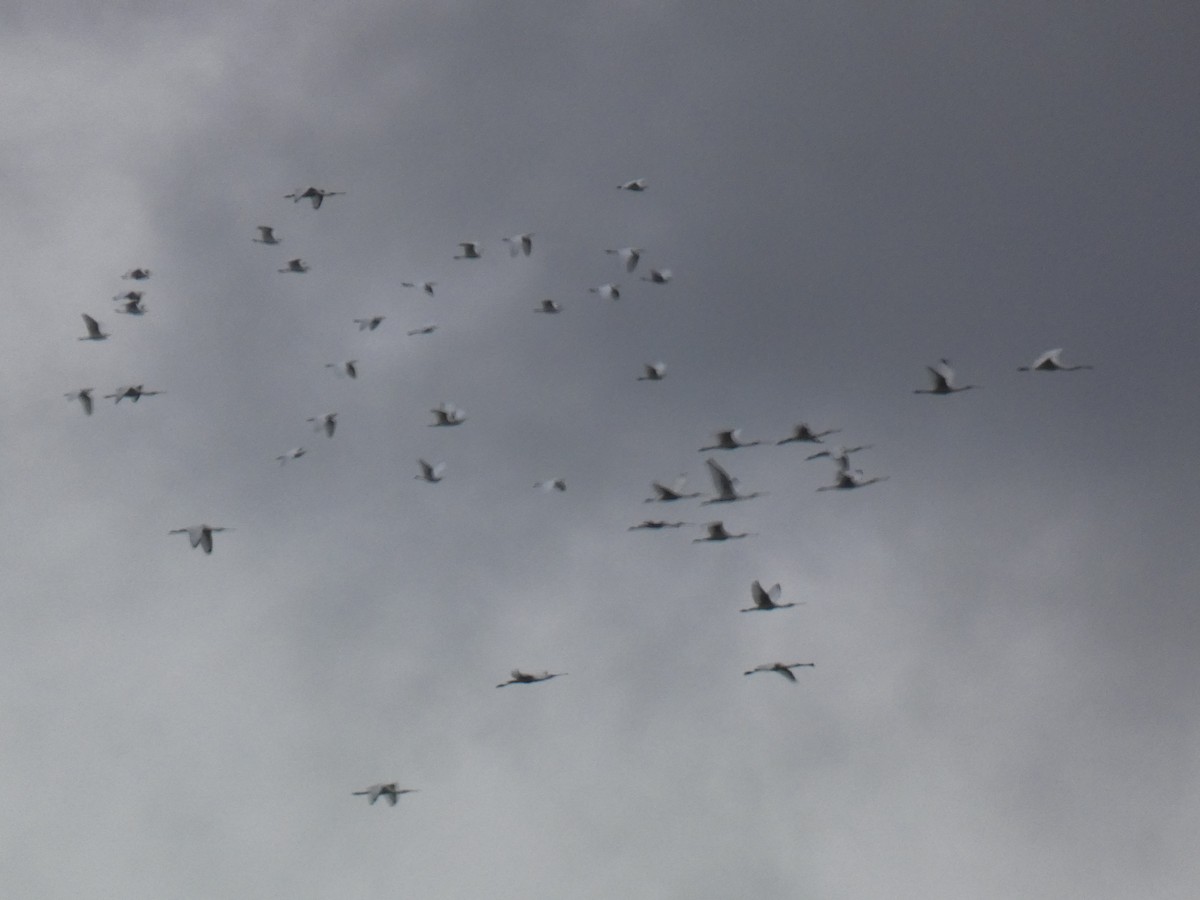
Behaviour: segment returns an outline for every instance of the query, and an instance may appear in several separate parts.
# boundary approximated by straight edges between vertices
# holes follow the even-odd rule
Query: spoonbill
[[[333,412],[317,417],[310,417],[305,420],[314,424],[314,430],[318,432],[323,431],[328,438],[332,438],[337,426],[337,413]]]
[[[816,452],[806,457],[806,460],[811,460],[819,458],[827,457],[835,461],[843,468],[849,465],[849,455],[863,450],[870,449],[874,445],[861,445],[852,447],[840,446]]]
[[[313,209],[319,209],[325,198],[335,196],[344,195],[345,191],[329,191],[314,187],[309,187],[302,190],[298,190],[285,196],[286,199],[293,199],[294,203],[306,198],[310,199],[311,203]]]
[[[419,459],[418,462],[421,469],[421,474],[414,476],[414,479],[422,480],[428,483],[436,483],[442,481],[446,463],[442,462],[432,465],[423,459]]]
[[[283,465],[289,461],[303,457],[307,453],[306,449],[302,447],[297,447],[289,450],[285,453],[274,458]]]
[[[652,482],[652,488],[655,492],[655,497],[646,498],[644,502],[670,502],[685,499],[695,498],[701,496],[701,492],[683,493],[686,482],[686,475],[679,475],[669,488],[658,481]]]
[[[637,178],[617,185],[617,189],[634,192],[640,192],[644,191],[648,188],[648,184],[646,178]]]
[[[661,362],[644,365],[644,374],[635,379],[639,381],[659,381],[664,380],[667,368],[665,363]]]
[[[138,290],[132,290],[116,296],[112,298],[114,302],[119,302],[131,300],[141,300],[144,296],[144,291]]]
[[[777,446],[793,442],[822,443],[821,438],[831,434],[838,433],[841,429],[827,429],[819,432],[815,432],[805,423],[801,422],[796,425],[791,435],[777,442]]]
[[[220,526],[211,526],[203,524],[171,530],[168,534],[187,533],[192,547],[201,547],[206,554],[211,554],[213,550],[213,534],[231,529]]]
[[[357,379],[357,360],[350,360],[342,363],[326,363],[324,367],[332,369],[339,377],[348,376],[353,379]]]
[[[411,336],[431,334],[438,328],[437,323],[429,323],[425,325],[406,332],[407,336]]]
[[[714,460],[710,458],[706,461],[718,496],[702,501],[702,505],[708,505],[716,503],[729,502],[752,499],[763,495],[760,491],[747,494],[739,494],[736,489],[737,479],[732,477]]]
[[[454,256],[455,259],[480,259],[482,255],[482,247],[480,243],[476,241],[468,241],[457,244],[463,252]]]
[[[528,684],[540,682],[568,674],[569,673],[551,673],[547,671],[543,671],[539,673],[527,673],[517,669],[512,670],[510,680],[495,686],[499,688],[513,684]]]
[[[412,288],[419,288],[432,297],[435,293],[434,288],[437,283],[432,281],[426,281],[418,283],[408,282],[401,282],[401,287]]]
[[[395,806],[400,795],[416,792],[416,789],[399,789],[396,783],[374,784],[363,791],[351,792],[355,796],[367,796],[370,805],[374,805],[381,796],[386,798],[390,806]]]
[[[441,405],[430,410],[435,416],[436,421],[431,423],[431,427],[447,427],[460,425],[466,418],[464,412],[448,402],[443,402]]]
[[[592,287],[588,288],[588,292],[597,294],[605,299],[616,300],[620,299],[620,286],[609,283],[605,283],[597,287]]]
[[[280,273],[304,273],[308,272],[310,267],[300,258],[295,258],[287,261],[286,268],[281,268],[277,270]]]
[[[615,249],[606,249],[606,254],[618,256],[623,262],[627,272],[633,272],[637,266],[643,251],[641,248],[629,247]]]
[[[128,271],[122,275],[122,279],[131,280],[147,280],[151,275],[151,271],[148,269],[139,267]]]
[[[751,593],[755,606],[739,610],[743,612],[762,611],[794,607],[796,603],[777,603],[781,593],[781,586],[777,582],[768,589],[764,589],[758,580],[753,580],[751,587]]]
[[[121,399],[128,398],[135,403],[142,397],[159,395],[165,392],[155,390],[149,391],[145,390],[143,385],[122,386],[117,388],[115,393],[103,396],[106,399],[114,399],[114,405],[119,403]]]
[[[791,670],[800,667],[815,667],[815,663],[797,663],[785,664],[777,662],[768,664],[761,664],[743,674],[750,675],[760,672],[777,672],[792,682],[796,682],[796,678]]]
[[[522,233],[517,235],[501,238],[505,243],[509,244],[509,251],[512,258],[522,254],[527,257],[531,255],[533,245],[532,240],[534,233]]]
[[[945,395],[977,388],[978,386],[973,384],[961,386],[954,385],[955,375],[947,360],[943,358],[936,367],[926,367],[932,380],[932,387],[928,389],[914,389],[913,393],[922,394]]]
[[[116,309],[115,312],[122,314],[137,316],[141,316],[145,314],[147,310],[141,303],[141,298],[140,297],[125,299],[121,308]]]
[[[1081,364],[1073,365],[1064,365],[1061,361],[1062,348],[1055,348],[1044,353],[1035,360],[1032,365],[1019,367],[1018,371],[1071,371],[1093,369],[1092,365]]]
[[[259,238],[252,238],[253,242],[269,245],[275,245],[281,242],[274,233],[272,226],[256,226],[260,234]]]
[[[747,536],[752,536],[753,533],[729,533],[721,521],[715,521],[707,524],[707,536],[693,539],[693,542],[716,542],[743,538]]]
[[[92,392],[94,388],[81,388],[76,391],[66,393],[65,396],[68,400],[78,400],[82,407],[86,415],[92,415],[93,409],[93,403]]]
[[[662,520],[646,520],[634,526],[630,526],[627,530],[631,531],[638,530],[658,530],[670,528],[676,528],[688,526],[690,523],[680,521],[674,522],[669,522]]]
[[[94,318],[87,314],[81,314],[88,334],[77,339],[82,340],[99,341],[107,339],[110,335],[102,331],[100,325]]]
[[[715,432],[716,444],[700,448],[700,452],[719,450],[730,450],[762,444],[762,440],[746,441],[741,441],[741,428]]]
[[[666,284],[672,280],[672,270],[668,268],[660,269],[651,268],[647,276],[642,276],[640,280],[656,284]]]
[[[562,306],[552,299],[544,299],[539,306],[535,308],[535,312],[550,314],[555,314],[562,311]]]
[[[878,476],[867,479],[862,477],[861,471],[855,473],[846,468],[841,468],[837,474],[835,483],[817,488],[818,492],[833,490],[843,490],[857,488],[887,480],[887,476]]]
[[[561,492],[565,492],[567,488],[566,479],[558,478],[553,479],[549,479],[535,483],[534,487],[546,492],[554,490]]]
[[[373,331],[377,329],[385,318],[385,316],[379,315],[373,317],[354,319],[354,323],[358,325],[360,331]]]

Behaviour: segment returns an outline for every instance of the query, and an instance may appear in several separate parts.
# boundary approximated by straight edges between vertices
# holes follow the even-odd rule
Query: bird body
[[[328,191],[315,187],[309,187],[302,190],[298,190],[285,196],[286,199],[293,199],[294,203],[298,203],[303,199],[310,199],[311,203],[313,209],[320,209],[325,198],[333,196],[343,195],[345,191]]]
[[[638,178],[617,185],[617,189],[633,192],[640,192],[645,191],[648,187],[647,179],[642,178]]]
[[[373,785],[362,791],[351,792],[355,796],[367,796],[370,805],[374,805],[381,796],[386,798],[390,806],[396,806],[399,796],[417,791],[413,789],[399,789],[396,783],[382,783]]]
[[[796,682],[795,676],[791,670],[800,667],[815,667],[815,663],[797,663],[785,664],[777,662],[768,664],[761,664],[743,673],[746,675],[750,675],[760,672],[777,672],[792,682]]]
[[[421,469],[421,474],[414,476],[415,479],[421,480],[431,483],[436,483],[442,480],[445,467],[445,462],[440,462],[432,465],[423,459],[419,459],[418,462]]]
[[[114,394],[104,395],[104,399],[114,399],[114,405],[119,403],[122,399],[128,398],[135,403],[142,397],[159,395],[165,392],[159,391],[148,391],[144,389],[143,385],[138,385],[122,386],[117,388]]]
[[[462,252],[454,256],[455,259],[480,259],[482,255],[482,247],[480,243],[476,241],[469,241],[465,242],[460,242],[458,246],[460,247]]]
[[[656,284],[667,284],[672,278],[672,270],[668,268],[660,269],[651,268],[647,276],[642,276],[641,280]]]
[[[944,395],[970,390],[979,387],[975,385],[956,386],[954,383],[955,375],[953,370],[946,359],[942,359],[937,366],[926,367],[932,380],[932,387],[928,389],[915,389],[913,393]]]
[[[636,530],[659,530],[663,529],[684,527],[691,524],[683,521],[671,522],[660,520],[646,520],[634,526],[630,526],[627,530],[631,531]]]
[[[139,296],[126,298],[123,302],[122,308],[115,310],[117,313],[136,316],[140,316],[145,314],[147,310],[141,303],[141,292],[130,292],[131,294],[135,293]]]
[[[531,255],[532,249],[532,241],[533,233],[522,233],[517,235],[501,238],[504,242],[509,244],[509,251],[512,258],[522,254],[527,257]]]
[[[540,489],[545,492],[549,492],[553,490],[561,492],[565,492],[567,488],[566,479],[558,478],[553,479],[549,479],[535,483],[534,487]]]
[[[730,533],[724,526],[722,521],[715,521],[707,524],[707,534],[705,537],[693,539],[693,542],[716,542],[742,538],[747,536],[751,536],[751,533]]]
[[[686,484],[686,476],[680,475],[669,488],[658,481],[652,482],[652,488],[655,492],[655,496],[647,499],[643,502],[670,502],[683,499],[695,498],[701,496],[700,492],[684,493],[683,491]]]
[[[435,422],[431,423],[431,427],[447,427],[460,425],[466,418],[464,412],[447,402],[443,402],[440,406],[432,409],[431,411],[435,416]]]
[[[337,425],[337,412],[332,412],[319,417],[311,417],[305,420],[314,424],[314,429],[318,432],[323,431],[328,438],[332,438],[335,432]]]
[[[620,286],[610,283],[606,283],[597,287],[588,288],[589,292],[614,301],[620,299]]]
[[[252,238],[253,242],[269,245],[275,245],[281,242],[274,233],[272,226],[256,226],[260,234],[259,238]]]
[[[357,360],[350,360],[342,363],[326,363],[324,367],[333,369],[338,376],[347,376],[353,379],[357,379]]]
[[[438,327],[437,323],[430,323],[423,326],[407,331],[407,336],[412,336],[430,334],[434,332]]]
[[[816,452],[806,457],[806,460],[811,460],[819,458],[827,457],[835,461],[841,469],[846,469],[849,465],[849,458],[850,454],[871,448],[874,445],[861,445],[852,447],[840,446]]]
[[[285,453],[275,458],[282,466],[289,461],[303,457],[307,453],[306,449],[302,447],[297,447],[289,450]]]
[[[616,249],[607,249],[605,252],[610,255],[616,255],[623,261],[626,271],[630,273],[634,271],[640,259],[642,251],[641,248],[627,247]]]
[[[667,368],[665,363],[660,362],[644,365],[644,374],[636,379],[639,381],[659,381],[664,380]]]
[[[81,388],[76,391],[66,393],[65,396],[68,400],[78,400],[86,415],[92,415],[93,411],[93,400],[92,395],[93,388]]]
[[[429,281],[419,283],[407,282],[401,282],[401,287],[414,288],[418,288],[422,290],[426,293],[431,296],[435,293],[434,288],[437,282]]]
[[[835,483],[817,488],[818,492],[833,490],[842,490],[858,488],[887,480],[887,476],[880,476],[867,479],[861,477],[861,471],[856,474],[844,466],[838,472]]]
[[[304,273],[308,272],[310,267],[300,258],[295,258],[287,261],[286,267],[276,270],[280,273]]]
[[[777,442],[777,446],[793,442],[798,442],[821,443],[821,438],[830,434],[837,433],[841,429],[831,429],[815,432],[805,423],[801,422],[796,425],[791,435]]]
[[[169,534],[186,533],[193,548],[200,546],[206,554],[211,554],[213,549],[213,534],[231,529],[220,526],[211,526],[203,524],[171,530]]]
[[[1071,371],[1091,369],[1094,366],[1081,364],[1073,365],[1064,365],[1061,361],[1062,348],[1055,348],[1044,353],[1035,360],[1032,365],[1019,367],[1018,371]]]
[[[535,312],[550,314],[555,314],[562,311],[562,306],[552,299],[544,299],[539,306],[535,308]]]
[[[360,331],[375,331],[386,317],[378,314],[377,316],[365,318],[353,319],[354,323],[358,325]]]
[[[751,592],[754,606],[740,610],[741,612],[762,611],[794,607],[796,603],[788,603],[782,604],[777,602],[781,594],[781,587],[777,582],[768,589],[764,589],[758,580],[754,580],[751,586]]]
[[[149,269],[141,268],[136,268],[126,272],[121,277],[127,280],[146,280],[151,276],[151,272]]]
[[[741,428],[716,432],[715,437],[717,442],[713,445],[700,448],[700,452],[719,450],[730,450],[762,444],[761,440],[747,441],[741,441]]]
[[[512,670],[510,680],[497,685],[498,688],[514,684],[528,684],[540,682],[564,675],[569,673],[550,673],[546,671],[538,673],[527,673],[517,669]]]

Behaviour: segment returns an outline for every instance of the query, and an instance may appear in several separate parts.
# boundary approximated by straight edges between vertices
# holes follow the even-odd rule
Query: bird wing
[[[722,497],[726,497],[731,496],[735,493],[734,482],[733,478],[713,459],[710,458],[705,461],[709,468],[717,493]]]
[[[767,591],[763,589],[759,581],[754,579],[751,586],[751,591],[753,600],[756,606],[761,609],[768,609],[773,605]]]
[[[946,390],[949,386],[949,379],[944,369],[931,367],[926,367],[930,374],[933,385],[933,390],[938,391]]]
[[[777,602],[781,596],[781,585],[776,582],[766,593],[773,602]]]
[[[90,337],[98,337],[100,333],[100,328],[98,322],[94,318],[87,314],[81,314]]]
[[[780,664],[776,664],[773,668],[790,681],[796,682],[796,678],[790,669]]]

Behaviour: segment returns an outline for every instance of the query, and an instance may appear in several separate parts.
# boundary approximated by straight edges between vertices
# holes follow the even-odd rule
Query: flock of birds
[[[835,428],[816,429],[801,421],[785,436],[775,441],[745,440],[739,428],[717,431],[711,444],[698,448],[703,453],[731,452],[766,444],[820,446],[804,459],[829,459],[836,465],[832,482],[816,488],[819,492],[851,490],[887,481],[887,476],[869,476],[852,465],[851,457],[873,445],[825,446],[824,439],[841,431]],[[766,495],[761,491],[742,492],[737,478],[711,456],[704,459],[712,486],[711,494],[688,490],[686,474],[668,484],[654,480],[646,503],[669,504],[697,499],[702,507],[748,501]],[[958,385],[951,364],[944,358],[928,368],[930,387],[913,389],[913,393],[944,396],[981,388],[975,384]],[[796,607],[796,602],[783,603],[780,583],[766,588],[756,579],[750,585],[752,604],[740,612],[770,612]],[[187,534],[191,547],[212,554],[215,534],[233,530],[228,527],[202,523],[169,530],[169,534]],[[1030,365],[1018,367],[1021,372],[1054,372],[1084,370],[1092,366],[1063,363],[1060,348],[1041,353]],[[145,290],[139,287],[115,296],[116,313],[136,317],[146,316]],[[705,532],[692,543],[724,542],[754,536],[756,532],[731,532],[721,519],[701,524]],[[355,793],[374,805],[381,797],[394,807],[400,796],[414,791],[392,783],[378,783]],[[447,401],[431,409],[430,427],[451,428],[467,422],[466,413]],[[744,675],[772,672],[796,683],[795,669],[816,667],[814,662],[764,662],[745,671]],[[536,684],[565,676],[566,672],[512,670],[509,678],[495,687]],[[604,250],[619,261],[626,274],[635,273],[646,251],[639,247],[629,246]],[[318,211],[327,198],[341,196],[346,192],[310,187],[284,195],[296,203],[306,199]],[[534,232],[526,232],[501,238],[512,257],[529,257],[534,253]],[[147,390],[144,384],[127,384],[102,397],[119,402],[164,394],[161,390]],[[433,485],[445,478],[446,464],[421,458],[414,478]],[[647,519],[629,527],[630,531],[679,529],[700,524],[681,520]],[[339,425],[336,411],[306,419],[315,431],[333,439]],[[82,316],[86,332],[79,340],[99,343],[110,337],[97,319],[86,313]],[[460,242],[454,260],[481,260],[485,245],[474,240]],[[93,388],[85,387],[66,393],[68,400],[79,402],[86,416],[94,414]],[[661,382],[668,376],[666,363],[646,363],[636,381]],[[282,243],[272,226],[258,226],[253,242],[272,247]],[[341,377],[358,378],[358,360],[324,364]],[[610,301],[621,298],[621,285],[607,282],[587,290]],[[663,286],[673,279],[670,268],[652,268],[640,280]],[[373,332],[381,326],[386,316],[376,315],[352,320],[361,332]],[[311,267],[298,256],[277,270],[281,274],[306,274]],[[533,486],[547,492],[566,492],[566,479],[554,478],[538,482]],[[438,281],[402,282],[400,286],[434,296]],[[307,450],[299,445],[274,458],[282,465],[306,456]],[[647,180],[638,178],[616,185],[621,190],[638,194],[648,189]],[[145,284],[152,276],[149,268],[127,270],[121,278]],[[564,308],[553,299],[544,299],[533,311],[543,314],[558,314]],[[432,334],[438,326],[434,322],[407,332],[409,336]]]

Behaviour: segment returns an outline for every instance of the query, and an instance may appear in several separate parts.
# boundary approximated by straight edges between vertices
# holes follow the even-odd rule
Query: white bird
[[[562,306],[552,299],[544,299],[539,306],[535,308],[535,312],[550,314],[558,313],[562,311]]]
[[[65,396],[68,400],[78,400],[80,403],[86,415],[92,415],[93,411],[93,400],[91,393],[95,388],[82,388],[76,391],[66,393]]]
[[[119,404],[120,400],[129,397],[135,404],[141,397],[158,395],[165,392],[155,390],[149,391],[145,390],[143,385],[122,386],[117,388],[115,393],[103,396],[106,399],[114,399],[114,405]]]
[[[792,682],[796,682],[795,676],[791,670],[798,667],[815,667],[815,663],[797,663],[785,664],[777,662],[769,664],[761,664],[743,674],[750,675],[760,672],[777,672]]]
[[[610,255],[615,255],[620,257],[623,262],[627,272],[633,272],[637,265],[643,252],[641,248],[627,247],[617,249],[607,249],[605,252]]]
[[[526,673],[518,669],[512,670],[510,680],[497,685],[498,688],[514,684],[530,684],[548,680],[557,677],[568,674],[569,673],[550,673],[546,670],[539,673]]]
[[[275,458],[282,465],[287,463],[288,461],[302,457],[307,453],[306,449],[302,447],[298,447],[288,450],[286,453]]]
[[[729,533],[721,521],[715,521],[707,524],[707,537],[693,539],[693,542],[716,542],[742,538],[748,536],[752,536],[752,533]]]
[[[295,258],[288,261],[285,268],[276,270],[281,273],[306,273],[310,267],[300,258]]]
[[[314,430],[318,432],[324,431],[328,438],[332,438],[335,432],[337,425],[337,413],[334,412],[323,415],[325,416],[307,418],[306,421],[314,424]]]
[[[642,275],[641,280],[656,284],[667,284],[673,278],[672,270],[668,268],[660,269],[651,268],[647,277]]]
[[[400,795],[416,792],[416,789],[399,789],[396,783],[374,784],[363,791],[351,792],[355,796],[367,796],[370,805],[374,805],[381,796],[386,798],[390,806],[395,806]]]
[[[502,238],[503,241],[509,244],[509,252],[512,257],[516,257],[519,255],[530,256],[532,251],[532,238],[535,233],[523,233]]]
[[[840,468],[834,484],[817,488],[818,492],[833,490],[843,490],[856,488],[887,480],[887,476],[880,476],[867,479],[861,477],[862,471],[852,472],[847,468]]]
[[[777,582],[768,589],[764,589],[758,580],[753,580],[751,587],[751,593],[755,605],[751,607],[740,610],[741,612],[762,611],[794,607],[796,603],[788,603],[782,604],[777,602],[781,594],[781,587]]]
[[[636,530],[659,530],[663,529],[684,527],[690,525],[691,523],[679,521],[677,522],[669,522],[662,520],[646,520],[634,526],[630,526],[627,530],[631,531]]]
[[[446,401],[439,406],[430,411],[436,416],[436,421],[431,423],[431,427],[446,427],[458,425],[465,421],[465,413]]]
[[[827,429],[819,432],[815,432],[805,423],[802,422],[796,425],[791,435],[777,442],[777,446],[793,442],[822,443],[821,438],[831,434],[838,433],[841,429]]]
[[[432,465],[423,459],[419,459],[418,462],[421,469],[421,474],[413,477],[416,479],[421,480],[431,483],[441,482],[446,463],[442,462]]]
[[[324,367],[333,369],[339,377],[348,376],[353,379],[357,379],[357,360],[350,360],[342,363],[326,363]]]
[[[638,178],[617,185],[618,189],[634,192],[638,192],[645,191],[648,186],[647,180],[643,178]]]
[[[438,327],[437,323],[430,323],[423,326],[407,331],[407,336],[413,336],[433,333]]]
[[[657,496],[646,498],[644,502],[668,502],[702,496],[700,492],[684,493],[683,490],[686,484],[686,475],[679,475],[670,488],[659,482],[652,482],[652,488]]]
[[[666,372],[666,364],[662,362],[656,362],[656,363],[644,365],[644,374],[635,379],[639,381],[660,381],[664,379]]]
[[[102,331],[100,325],[94,318],[87,314],[81,314],[88,334],[77,339],[84,340],[99,341],[107,339],[110,335]]]
[[[837,462],[840,468],[846,468],[849,464],[849,454],[872,448],[874,445],[860,445],[852,447],[840,446],[816,452],[806,457],[806,460],[811,460],[819,458],[827,457]]]
[[[955,375],[947,360],[943,358],[936,367],[926,367],[932,380],[932,387],[928,389],[914,389],[913,393],[924,394],[946,395],[977,388],[974,384],[962,386],[954,385]]]
[[[206,554],[211,554],[213,550],[213,534],[231,529],[225,527],[202,524],[171,530],[168,534],[186,533],[193,548],[200,546]]]
[[[597,287],[592,287],[588,288],[588,292],[598,294],[606,299],[617,300],[620,298],[620,286],[609,283],[606,283]]]
[[[462,253],[454,256],[455,259],[477,259],[481,258],[482,252],[481,243],[474,241],[469,241],[465,242],[461,242],[457,245],[461,248]]]
[[[259,238],[252,238],[253,242],[269,245],[273,245],[281,243],[278,237],[274,234],[272,226],[256,226],[260,234]]]
[[[379,315],[367,318],[353,319],[354,323],[358,325],[361,332],[367,330],[372,331],[376,330],[385,318],[385,316]]]
[[[130,280],[146,280],[151,276],[151,272],[149,269],[141,268],[137,268],[130,270],[121,276],[123,279]]]
[[[401,287],[414,288],[418,288],[422,290],[426,293],[431,296],[435,293],[434,288],[437,283],[432,281],[426,281],[421,283],[405,282],[401,282]]]
[[[132,300],[141,300],[144,296],[144,291],[138,290],[132,290],[122,294],[112,297],[114,302],[118,302]]]
[[[122,308],[116,309],[116,313],[137,316],[141,316],[145,314],[147,310],[141,303],[140,292],[130,292],[133,293],[139,293],[139,297],[125,299]]]
[[[706,461],[718,496],[702,501],[702,505],[710,505],[715,503],[730,502],[752,499],[763,495],[760,491],[747,494],[739,494],[736,489],[737,479],[732,477],[714,460],[710,458]]]
[[[316,209],[320,208],[325,198],[335,196],[344,195],[345,191],[328,191],[315,187],[309,187],[302,190],[298,190],[285,196],[286,199],[293,199],[294,203],[306,198],[310,199],[312,208]]]
[[[1064,365],[1061,361],[1062,348],[1055,348],[1044,353],[1035,360],[1032,365],[1019,367],[1018,371],[1070,371],[1092,369],[1093,366],[1084,364],[1074,365]]]
[[[534,487],[546,492],[554,490],[561,492],[565,492],[567,488],[565,480],[561,478],[555,478],[542,481],[535,483]]]
[[[721,431],[715,433],[716,443],[710,446],[700,448],[700,452],[716,450],[730,450],[762,444],[762,440],[746,441],[741,440],[741,428]]]

